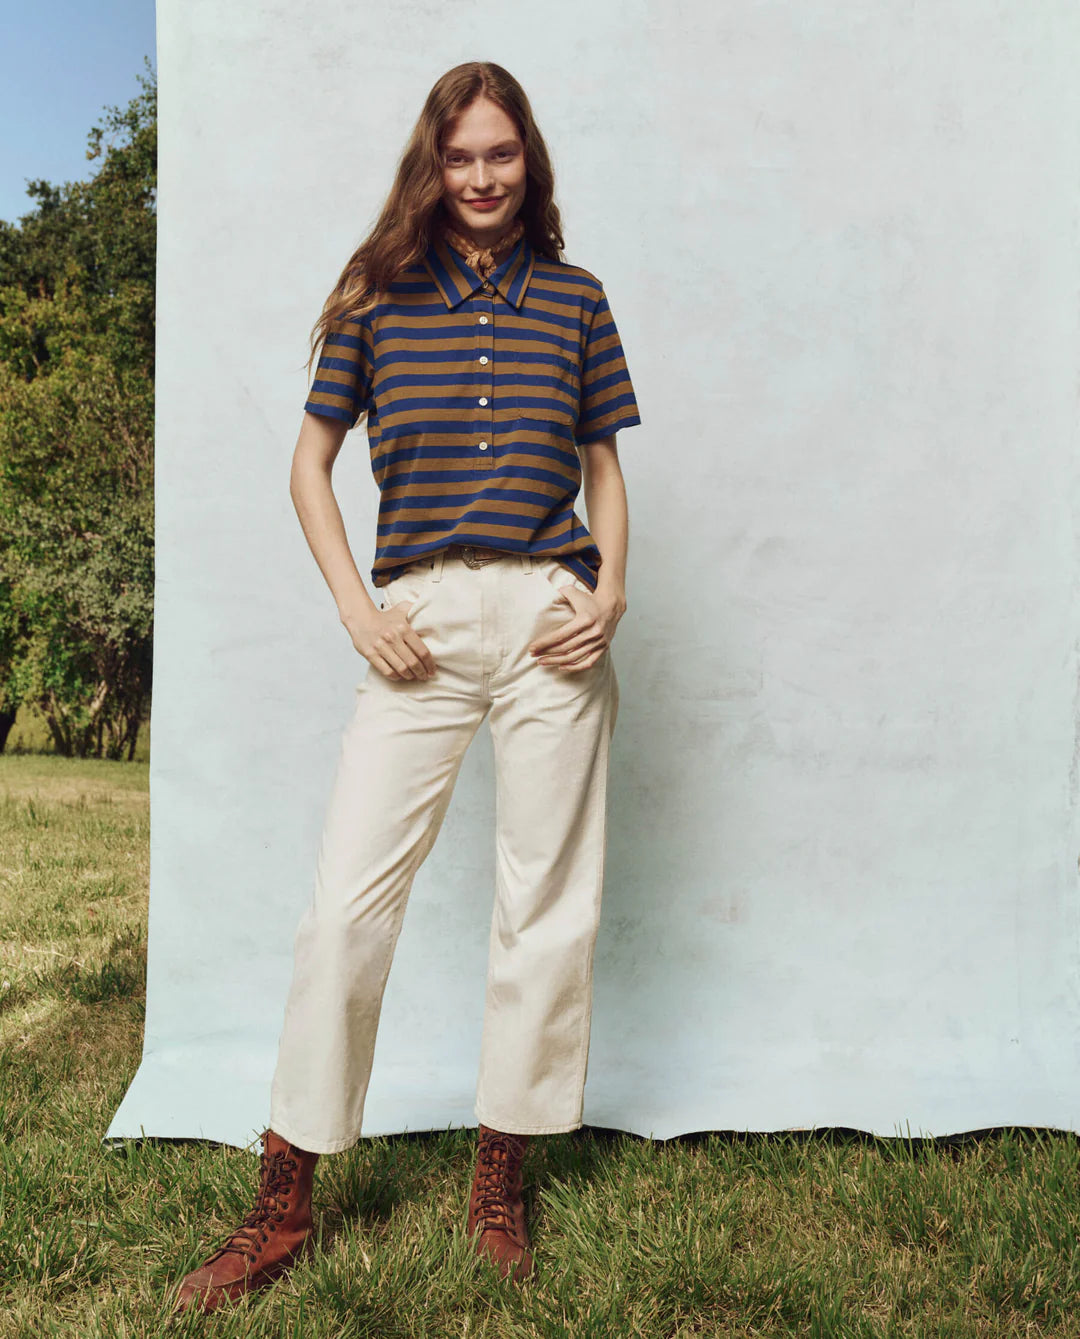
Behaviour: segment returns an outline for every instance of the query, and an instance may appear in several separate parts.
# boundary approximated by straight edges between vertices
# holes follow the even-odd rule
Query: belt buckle
[[[462,558],[466,565],[472,569],[477,569],[489,562],[494,560],[497,555],[485,556],[481,553],[473,546],[463,546],[461,553]]]

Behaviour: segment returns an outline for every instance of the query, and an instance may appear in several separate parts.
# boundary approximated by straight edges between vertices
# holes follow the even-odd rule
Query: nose
[[[485,158],[477,157],[474,161],[469,173],[469,185],[479,196],[492,184],[492,178],[489,166]]]

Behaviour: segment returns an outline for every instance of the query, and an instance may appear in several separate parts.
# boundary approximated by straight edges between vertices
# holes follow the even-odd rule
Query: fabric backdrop
[[[160,1134],[249,1144],[265,1125],[296,924],[312,893],[317,844],[342,732],[367,665],[353,650],[293,513],[287,478],[306,391],[307,335],[344,262],[375,219],[409,130],[434,79],[463,59],[495,59],[523,82],[554,157],[569,259],[601,277],[616,315],[645,422],[618,439],[632,513],[627,610],[612,647],[621,684],[585,1121],[662,1138],[693,1130],[849,1126],[879,1133],[941,1134],[1008,1123],[1080,1130],[1080,927],[1078,923],[1078,366],[1080,11],[1066,0],[992,7],[975,0],[804,0],[803,4],[602,0],[526,5],[159,0],[160,128],[156,622],[148,991],[144,1060],[104,1139]],[[493,882],[493,765],[486,725],[468,754],[441,837],[417,877],[388,988],[365,1122],[366,1135],[472,1124]],[[347,437],[334,479],[361,572],[373,561],[376,497],[363,426]]]

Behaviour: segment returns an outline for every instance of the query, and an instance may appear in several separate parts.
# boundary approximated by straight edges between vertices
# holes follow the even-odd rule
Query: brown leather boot
[[[530,1136],[503,1133],[480,1124],[478,1156],[468,1210],[467,1230],[470,1237],[474,1236],[477,1254],[486,1255],[496,1263],[501,1277],[511,1275],[515,1282],[527,1277],[532,1271],[532,1258],[522,1199],[522,1165]]]
[[[179,1312],[193,1306],[209,1313],[222,1302],[235,1300],[248,1291],[260,1288],[287,1271],[293,1262],[309,1252],[313,1244],[311,1202],[313,1173],[319,1154],[297,1148],[270,1129],[262,1134],[263,1150],[260,1159],[260,1182],[255,1205],[241,1224],[205,1262],[181,1281],[175,1310]]]

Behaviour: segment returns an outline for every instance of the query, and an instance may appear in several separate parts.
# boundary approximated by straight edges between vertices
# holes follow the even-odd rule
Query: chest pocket
[[[512,406],[515,417],[522,421],[522,429],[536,431],[537,425],[552,424],[560,437],[567,427],[572,431],[578,419],[580,391],[580,369],[578,359],[565,350],[537,341],[524,356],[509,355],[505,360],[499,384],[503,391],[503,407]],[[496,404],[500,403],[498,386]]]

